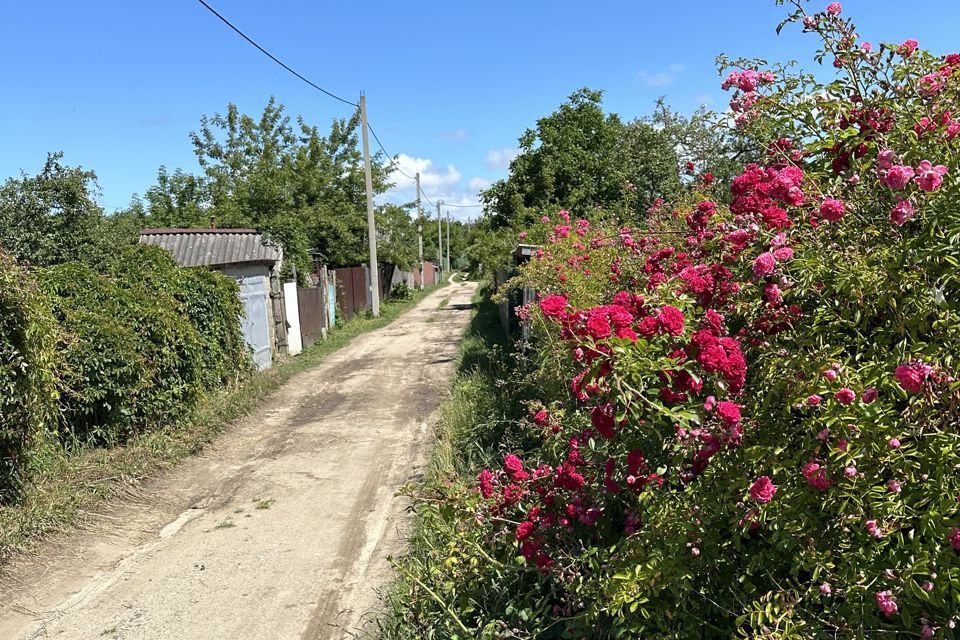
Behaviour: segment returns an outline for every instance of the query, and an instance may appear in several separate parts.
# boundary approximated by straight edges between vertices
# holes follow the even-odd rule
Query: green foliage
[[[302,274],[310,273],[312,255],[332,266],[352,266],[367,261],[366,206],[362,156],[358,142],[359,114],[333,121],[328,135],[322,136],[317,128],[300,119],[294,124],[272,97],[258,118],[241,113],[235,104],[229,104],[225,113],[202,117],[200,130],[190,135],[203,175],[191,175],[178,169],[171,173],[161,166],[156,184],[145,193],[145,225],[163,227],[207,227],[213,217],[219,227],[254,227],[283,245],[286,258]],[[380,194],[389,187],[384,160],[379,153],[371,159],[374,194]]]
[[[0,186],[0,245],[6,253],[32,265],[44,266],[70,261],[82,261],[97,265],[119,247],[136,241],[136,234],[130,227],[118,224],[119,220],[105,217],[102,208],[94,202],[98,191],[95,173],[78,167],[67,167],[60,163],[63,153],[50,153],[43,169],[37,176],[23,175],[20,179],[10,178]]]
[[[410,210],[413,206],[413,203],[403,206],[388,204],[379,207],[375,213],[378,238],[378,261],[383,264],[393,264],[407,271],[418,264],[418,241],[416,221],[411,218]]]
[[[388,295],[388,300],[399,301],[403,301],[412,299],[413,293],[409,287],[403,282],[396,282],[391,288]]]
[[[136,244],[115,257],[106,276],[80,263],[67,263],[40,272],[42,287],[52,300],[54,316],[61,326],[57,349],[63,361],[58,373],[61,437],[80,444],[112,445],[142,432],[176,421],[206,392],[236,381],[250,367],[240,327],[241,309],[236,282],[207,270],[178,268],[166,251]]]
[[[834,8],[808,17],[798,0],[790,17],[824,38],[818,60],[835,58],[839,76],[825,84],[790,67],[740,60],[731,81],[735,118],[746,158],[755,153],[748,140],[764,141],[763,166],[749,166],[737,177],[729,208],[705,200],[725,186],[687,179],[676,203],[654,210],[639,230],[556,217],[530,233],[544,250],[522,270],[517,283],[537,290],[541,303],[520,311],[532,322],[530,353],[478,391],[523,402],[536,387],[541,402],[530,403],[530,419],[466,413],[477,425],[453,452],[497,451],[519,455],[500,461],[477,459],[425,488],[412,554],[399,562],[400,578],[384,637],[750,639],[955,637],[960,607],[960,278],[960,121],[960,56],[937,57],[911,46],[862,47],[854,26]],[[683,323],[667,342],[658,331],[667,303],[682,313]],[[746,366],[746,378],[733,386],[737,360]],[[897,183],[891,165],[918,178]],[[477,482],[472,477],[484,463],[492,466]]]
[[[527,130],[519,139],[520,153],[510,164],[510,176],[493,184],[482,196],[494,227],[522,228],[533,224],[545,210],[565,206],[580,215],[590,216],[597,207],[631,218],[641,210],[636,190],[650,199],[644,207],[656,196],[665,196],[678,186],[677,159],[667,140],[652,127],[638,121],[625,126],[617,115],[604,113],[601,103],[601,92],[582,89],[573,94],[556,112],[537,121],[536,128]]]
[[[39,290],[30,272],[7,256],[0,254],[0,504],[16,498],[20,490],[29,452],[47,432],[53,430],[57,396],[54,380],[55,358],[53,347],[54,326],[46,297]]]

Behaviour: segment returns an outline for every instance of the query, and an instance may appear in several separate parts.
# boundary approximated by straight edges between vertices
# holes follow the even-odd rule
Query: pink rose
[[[852,403],[856,398],[856,394],[852,390],[848,388],[842,388],[834,394],[835,399],[842,405],[848,405]]]
[[[769,503],[777,492],[777,488],[768,476],[760,476],[753,484],[750,489],[750,496],[756,501],[763,504]]]
[[[914,39],[907,39],[897,48],[897,52],[901,55],[906,58],[911,56],[918,47],[918,41]]]
[[[826,475],[826,469],[817,463],[813,462],[807,462],[802,469],[802,473],[809,485],[819,491],[823,492],[829,489],[835,483]]]
[[[926,380],[934,372],[930,366],[918,361],[912,361],[896,367],[894,374],[901,388],[910,393],[921,393],[923,389],[923,385]]]
[[[819,590],[822,594],[826,595],[830,595],[832,591],[832,587],[831,587],[830,583],[826,582],[820,585]]]
[[[835,222],[841,219],[845,214],[845,204],[840,200],[832,198],[826,198],[821,204],[819,211],[821,217],[832,222]]]
[[[667,305],[662,307],[658,315],[657,319],[659,327],[667,333],[674,336],[680,336],[683,332],[685,318],[682,312],[678,308]]]
[[[838,2],[833,2],[826,7],[827,12],[833,15],[839,15],[842,10],[842,5]]]
[[[884,184],[893,189],[903,189],[915,175],[913,168],[905,165],[894,165],[888,169],[883,177]]]
[[[540,300],[539,305],[544,315],[553,318],[560,318],[566,315],[567,297],[560,295],[551,295]]]
[[[932,96],[939,92],[943,87],[944,83],[939,74],[935,72],[926,75],[920,78],[918,88],[920,93],[926,96]]]
[[[914,180],[922,190],[929,192],[935,191],[941,186],[944,176],[948,171],[947,167],[940,165],[933,166],[929,160],[922,160],[917,168],[917,176]]]
[[[878,396],[878,392],[875,387],[871,387],[864,390],[861,395],[861,401],[867,404],[871,404],[876,400]]]
[[[876,599],[879,609],[888,617],[898,612],[898,606],[892,594],[889,590],[876,592]]]
[[[897,159],[896,153],[891,149],[886,149],[879,152],[878,157],[878,166],[882,169],[888,170],[893,166]]]
[[[753,273],[758,279],[766,277],[773,273],[776,263],[776,259],[773,253],[768,252],[764,252],[756,258],[753,264]]]
[[[777,261],[788,261],[793,257],[794,251],[791,247],[781,247],[774,250],[773,255]]]
[[[901,200],[892,208],[889,217],[890,222],[897,226],[901,226],[911,219],[914,215],[915,211],[912,202],[909,200]]]
[[[822,397],[816,394],[811,394],[806,400],[807,406],[819,406],[822,401]]]
[[[892,438],[888,440],[888,446],[892,449],[897,449],[901,446],[901,442],[896,438]]]
[[[960,528],[953,528],[949,537],[949,541],[953,549],[960,552]]]

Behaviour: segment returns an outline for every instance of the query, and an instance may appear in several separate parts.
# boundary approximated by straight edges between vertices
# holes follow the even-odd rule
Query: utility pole
[[[423,240],[422,231],[423,233],[423,218],[421,204],[420,173],[416,172],[417,204],[418,224],[417,228],[418,232],[418,241],[420,280],[420,287],[422,290],[425,286],[424,279]]]
[[[446,237],[446,269],[449,274],[451,270],[450,243],[450,211],[448,208],[447,212]]]
[[[376,227],[373,204],[372,182],[367,120],[367,115],[365,95],[361,94],[360,99],[360,106],[362,125],[362,138],[364,158],[364,166],[366,193],[369,250],[370,266],[370,278],[372,309],[372,315],[378,318],[380,314],[379,303],[379,273],[377,251]]]
[[[438,231],[438,255],[437,260],[438,266],[442,271],[443,265],[443,253],[442,238],[441,209],[442,201],[438,200],[436,205],[437,209]]]

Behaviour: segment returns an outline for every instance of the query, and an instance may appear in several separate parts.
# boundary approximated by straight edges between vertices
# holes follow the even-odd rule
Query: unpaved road
[[[0,581],[0,638],[122,639],[126,640],[303,639],[349,638],[370,630],[372,614],[379,606],[378,591],[388,586],[392,573],[385,556],[402,551],[406,503],[393,495],[398,487],[417,478],[424,462],[439,401],[449,382],[458,345],[469,319],[474,284],[453,284],[439,290],[385,328],[359,337],[315,368],[294,378],[247,418],[198,455],[149,484],[144,501],[108,509],[95,527],[48,545],[39,555],[14,563]]]

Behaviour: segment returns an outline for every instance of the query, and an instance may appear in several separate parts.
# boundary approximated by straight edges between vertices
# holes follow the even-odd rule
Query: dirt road
[[[0,586],[0,638],[122,639],[126,640],[305,639],[349,638],[370,629],[371,615],[378,607],[378,590],[388,586],[392,571],[385,557],[402,549],[406,502],[393,496],[398,487],[419,477],[438,403],[449,382],[458,344],[467,323],[474,284],[452,284],[435,292],[389,326],[361,336],[311,370],[293,379],[256,411],[202,453],[151,483],[144,503],[109,509],[95,529],[79,533],[10,568]]]

